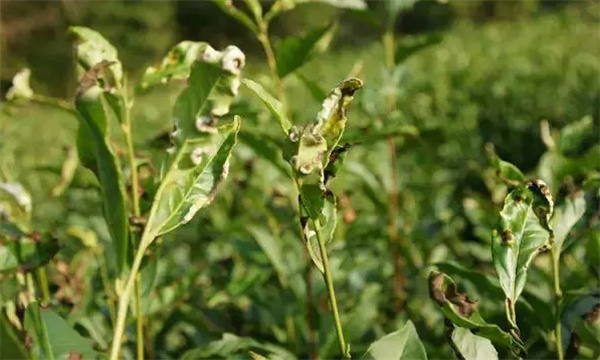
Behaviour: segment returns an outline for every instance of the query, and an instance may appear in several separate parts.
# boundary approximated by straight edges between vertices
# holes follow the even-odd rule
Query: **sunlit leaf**
[[[525,177],[521,170],[513,164],[509,162],[502,160],[498,156],[495,152],[494,148],[490,143],[486,147],[487,155],[490,160],[493,167],[496,171],[496,175],[504,181],[514,186],[521,184],[525,181]]]
[[[284,133],[287,135],[292,127],[292,123],[291,122],[286,115],[282,105],[280,101],[276,99],[266,90],[259,84],[249,79],[243,79],[242,83],[249,89],[262,101],[272,114],[279,123]]]
[[[584,193],[580,191],[566,197],[563,202],[559,203],[554,209],[554,213],[550,222],[551,227],[554,232],[554,243],[555,251],[559,253],[569,245],[568,242],[567,237],[570,231],[581,218],[586,210],[586,203]]]
[[[6,94],[6,100],[10,101],[18,99],[29,99],[34,95],[33,91],[30,86],[29,81],[30,81],[31,69],[25,68],[20,71],[13,77],[12,84],[11,88],[9,88]]]
[[[598,141],[598,135],[597,137],[598,128],[594,129],[593,120],[591,116],[584,116],[581,120],[573,122],[563,127],[560,131],[558,142],[558,150],[563,154],[567,156],[573,156],[578,154],[588,146],[592,145]]]
[[[10,183],[0,183],[0,223],[3,224],[7,223],[12,224],[22,231],[31,231],[31,220],[32,202],[30,194],[18,183],[12,182]]]
[[[425,348],[421,342],[412,321],[408,321],[402,328],[379,339],[376,342],[372,343],[363,357],[364,359],[381,360],[426,360],[427,356]]]
[[[33,358],[40,359],[70,359],[74,358],[85,359],[94,359],[100,356],[92,347],[92,341],[83,337],[76,331],[61,317],[50,309],[44,309],[34,302],[27,307],[25,317],[25,328],[27,332],[31,337],[33,347],[32,350]]]
[[[553,201],[548,188],[544,182],[539,180],[531,182],[512,191],[506,198],[496,226],[492,233],[492,258],[502,288],[508,301],[515,304],[525,285],[528,270],[531,263],[536,255],[548,249],[552,233],[548,222],[553,210]]]
[[[75,39],[76,47],[77,64],[81,66],[85,73],[89,71],[102,61],[107,61],[108,63],[106,70],[110,75],[106,79],[109,84],[117,88],[121,87],[123,76],[122,66],[118,58],[118,53],[115,47],[97,32],[86,27],[77,26],[69,27],[69,35]]]
[[[496,350],[493,346],[490,340],[474,334],[468,329],[460,327],[456,327],[452,330],[451,339],[453,346],[453,348],[459,357],[465,360],[493,360],[498,359],[498,354]]]
[[[282,78],[293,72],[305,64],[317,53],[324,50],[332,35],[335,28],[333,23],[328,25],[311,30],[301,37],[287,37],[277,49],[276,55],[277,71],[278,75]]]

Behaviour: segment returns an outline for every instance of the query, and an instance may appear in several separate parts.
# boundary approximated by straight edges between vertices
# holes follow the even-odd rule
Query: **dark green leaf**
[[[199,359],[212,359],[221,358],[230,359],[237,355],[242,354],[248,358],[251,351],[263,352],[268,359],[279,360],[295,359],[295,356],[283,348],[269,344],[260,343],[251,338],[243,337],[239,337],[233,334],[228,333],[224,333],[222,339],[210,342],[204,347],[188,351],[183,355],[182,359],[186,360]]]
[[[459,292],[456,284],[449,276],[442,272],[434,271],[430,274],[429,281],[430,296],[441,308],[444,316],[456,326],[462,327],[477,332],[477,335],[488,339],[498,346],[510,349],[514,354],[520,354],[525,351],[521,342],[510,334],[501,329],[498,325],[487,323],[482,317],[478,310],[478,303],[470,299],[466,294]]]
[[[502,288],[507,299],[515,304],[525,285],[528,269],[535,256],[549,247],[552,234],[548,222],[553,210],[553,201],[546,184],[539,180],[513,190],[506,198],[496,226],[492,233],[492,258]]]
[[[283,174],[281,175],[290,176],[289,166],[283,159],[280,145],[266,134],[261,134],[245,131],[241,131],[239,135],[241,141],[253,150],[259,158],[269,162]]]
[[[321,103],[325,98],[327,95],[326,91],[322,88],[314,81],[310,80],[300,73],[296,73],[296,75],[302,82],[308,90],[316,102]]]
[[[599,345],[598,335],[600,335],[600,293],[596,292],[576,296],[572,301],[572,297],[567,295],[565,301],[569,303],[562,312],[561,319],[561,327],[562,345],[564,350],[571,353],[572,358],[579,358],[580,339],[575,340],[574,336],[580,337],[583,333],[587,331],[586,327],[596,327],[596,343],[595,345],[597,354],[600,350]]]
[[[276,272],[280,281],[283,286],[287,286],[288,271],[285,263],[284,250],[282,240],[274,236],[263,227],[255,226],[250,226],[248,230],[268,258]]]
[[[92,359],[98,358],[99,354],[92,348],[92,341],[83,337],[72,328],[64,319],[54,312],[48,309],[41,309],[38,303],[33,302],[26,308],[25,323],[25,329],[32,338],[33,346],[32,352],[33,358],[40,359],[67,359],[71,358]]]
[[[284,133],[287,135],[292,127],[292,123],[287,117],[284,110],[283,106],[280,101],[276,99],[270,94],[259,84],[249,79],[243,79],[242,83],[249,89],[262,101],[279,123]]]
[[[501,178],[504,181],[513,186],[520,185],[525,181],[525,177],[523,173],[516,166],[509,162],[502,160],[498,156],[495,152],[494,148],[490,143],[486,147],[487,154],[490,160],[493,167],[495,168],[497,176]]]
[[[29,357],[24,345],[24,341],[10,324],[6,315],[2,313],[0,316],[0,359],[24,359]]]
[[[9,237],[4,235],[0,236],[0,273],[9,273],[19,271],[29,271],[44,265],[50,261],[59,250],[59,245],[57,240],[48,234],[33,233],[28,235],[23,235],[16,238]]]
[[[86,89],[82,87],[75,100],[75,107],[79,114],[80,124],[80,130],[78,136],[78,149],[83,165],[94,171],[101,185],[104,210],[104,215],[108,225],[117,259],[119,273],[126,268],[128,241],[128,224],[125,204],[126,200],[124,182],[119,163],[110,143],[108,126],[109,121],[107,105],[104,96],[104,90],[95,84]]]
[[[493,360],[498,359],[498,354],[490,340],[474,334],[468,329],[460,327],[456,327],[452,330],[451,337],[453,348],[459,357],[465,360]]]
[[[278,75],[282,78],[299,68],[308,62],[315,53],[325,50],[323,45],[319,47],[320,43],[328,42],[329,38],[333,35],[334,25],[330,24],[325,26],[314,29],[310,31],[302,37],[287,37],[278,48],[276,54],[277,69]]]
[[[370,345],[367,351],[363,357],[364,359],[381,360],[426,360],[427,356],[425,348],[421,342],[412,321],[408,321],[402,328],[392,333],[386,335]]]

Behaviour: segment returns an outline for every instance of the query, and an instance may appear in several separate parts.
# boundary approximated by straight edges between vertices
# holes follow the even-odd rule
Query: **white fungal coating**
[[[313,171],[314,167],[312,164],[305,164],[301,166],[299,170],[300,170],[301,173],[307,175],[311,173]]]
[[[199,209],[197,205],[196,204],[192,204],[190,208],[188,210],[183,219],[184,223],[186,223],[190,221]]]
[[[223,57],[221,61],[221,65],[222,69],[232,74],[236,75],[240,73],[245,64],[245,56],[243,52],[236,46],[230,45],[223,50]]]
[[[218,61],[220,57],[220,53],[213,48],[209,45],[207,45],[202,55],[202,60],[207,62],[211,62],[213,63]]]
[[[27,192],[19,183],[0,183],[0,189],[10,194],[21,207],[27,212],[31,212],[32,207],[32,203],[30,195]]]
[[[191,152],[190,157],[191,160],[194,165],[199,165],[202,161],[205,153],[206,153],[205,149],[201,147],[197,147]]]

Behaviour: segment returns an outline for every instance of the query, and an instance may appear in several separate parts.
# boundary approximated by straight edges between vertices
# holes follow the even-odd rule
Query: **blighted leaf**
[[[508,301],[515,304],[525,285],[528,268],[536,255],[548,249],[550,245],[553,234],[548,222],[553,210],[553,201],[548,188],[544,182],[538,180],[517,188],[507,195],[496,226],[492,232],[492,259],[502,288]]]
[[[262,101],[272,114],[278,122],[284,133],[287,135],[292,127],[292,123],[287,117],[284,110],[281,102],[275,98],[270,94],[259,84],[249,79],[243,79],[242,83],[249,89]]]
[[[426,360],[427,356],[425,348],[420,340],[413,323],[409,320],[402,328],[381,338],[370,345],[366,353],[364,354],[363,359],[376,360]]]
[[[498,359],[498,354],[490,340],[474,334],[468,329],[460,327],[455,327],[452,331],[450,338],[452,342],[452,346],[458,357],[465,360],[494,360]]]
[[[50,309],[43,309],[35,302],[27,306],[25,317],[25,328],[27,332],[31,337],[33,358],[40,359],[94,359],[98,358],[100,354],[93,349],[91,340],[83,337],[75,330],[61,317]]]
[[[153,86],[166,83],[172,80],[184,80],[189,77],[192,65],[199,57],[204,55],[209,44],[202,42],[182,41],[173,47],[162,61],[160,65],[148,67],[145,72],[141,80],[140,89],[147,89]],[[211,54],[209,52],[207,56]]]
[[[335,28],[333,23],[328,25],[311,30],[302,37],[287,37],[277,49],[276,55],[277,71],[278,75],[282,78],[293,72],[305,64],[316,54],[325,50],[333,35]]]
[[[22,231],[30,231],[31,223],[31,216],[32,204],[31,197],[21,184],[12,182],[10,183],[0,183],[0,223],[7,223],[12,224]]]
[[[58,241],[49,234],[31,233],[33,234],[24,234],[16,238],[3,235],[0,238],[0,273],[9,273],[19,271],[28,271],[47,264],[59,250],[59,246]]]
[[[303,217],[302,225],[307,248],[313,262],[318,269],[323,273],[324,271],[321,253],[317,236],[317,230],[322,237],[325,245],[331,242],[333,239],[337,223],[337,217],[336,200],[334,196],[330,194],[326,195],[323,192],[317,185],[304,185],[301,189],[301,203],[305,212],[310,217]]]
[[[554,243],[555,251],[559,254],[563,249],[567,247],[567,237],[570,231],[581,218],[585,212],[586,208],[586,203],[583,191],[579,191],[566,197],[563,202],[559,203],[555,208],[550,224],[554,232]]]
[[[525,176],[516,166],[509,162],[500,159],[496,153],[492,144],[486,144],[486,150],[487,154],[493,167],[496,171],[496,175],[504,181],[510,185],[515,186],[522,184],[525,180]]]
[[[456,284],[449,276],[442,272],[432,271],[429,278],[429,285],[430,297],[440,306],[445,317],[449,320],[456,326],[476,331],[477,335],[488,339],[498,346],[510,349],[515,354],[520,354],[524,353],[524,348],[519,339],[501,329],[498,325],[487,323],[482,317],[478,310],[478,306],[477,302],[470,299],[466,294],[459,292]]]
[[[332,178],[336,177],[338,173],[341,169],[343,165],[348,151],[351,145],[347,143],[342,146],[336,146],[330,155],[327,166],[324,171],[324,181],[326,184]]]
[[[108,116],[108,110],[103,90],[95,83],[86,89],[83,83],[75,100],[75,107],[79,114],[80,126],[77,143],[79,155],[83,165],[94,171],[100,183],[103,201],[104,216],[106,220],[113,243],[119,271],[123,271],[126,265],[128,242],[128,230],[126,208],[125,203],[126,199],[123,175],[117,158],[110,143],[108,125],[110,120]]]
[[[440,33],[435,33],[433,34],[428,34],[424,36],[416,38],[411,41],[405,41],[401,43],[397,46],[394,59],[396,64],[402,63],[412,56],[416,54],[420,51],[424,50],[436,44],[440,43],[444,36]]]
[[[198,137],[183,143],[159,187],[146,225],[147,229],[154,237],[166,233],[191,220],[197,211],[210,204],[228,174],[229,165],[228,161],[232,150],[235,144],[241,121],[237,116],[231,124],[215,128],[215,133],[205,134],[203,138]]]
[[[25,68],[20,71],[13,77],[12,84],[11,88],[9,88],[6,94],[6,100],[11,101],[18,99],[28,99],[32,97],[34,93],[29,84],[30,80],[31,70],[27,68]]]
[[[58,197],[62,195],[70,185],[72,181],[77,168],[79,164],[79,160],[77,155],[77,151],[76,147],[72,147],[67,150],[65,159],[62,165],[61,170],[60,179],[58,183],[52,188],[51,193],[52,197]]]
[[[110,75],[106,79],[109,85],[120,89],[123,76],[122,66],[118,58],[118,53],[115,47],[108,42],[104,37],[97,32],[86,27],[74,26],[69,28],[69,35],[75,38],[76,44],[77,63],[82,67],[85,72],[90,70],[99,63],[105,61],[111,64],[107,67],[107,71]]]

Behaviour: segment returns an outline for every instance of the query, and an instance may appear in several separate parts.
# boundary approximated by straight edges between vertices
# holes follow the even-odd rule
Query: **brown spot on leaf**
[[[600,317],[600,304],[596,304],[594,308],[589,312],[583,315],[583,318],[585,322],[589,325],[590,325],[596,322]]]
[[[82,360],[83,358],[82,354],[74,351],[72,351],[69,353],[68,360]]]
[[[513,235],[511,230],[509,229],[507,229],[503,231],[501,235],[502,243],[509,246],[513,244],[514,242],[514,235]]]
[[[462,316],[469,317],[477,310],[478,305],[477,301],[470,300],[466,294],[459,292],[454,282],[445,283],[445,274],[438,272],[433,272],[430,276],[429,280],[430,288],[429,286],[430,293],[430,297],[434,300],[441,306],[449,302],[458,307],[458,311]]]

